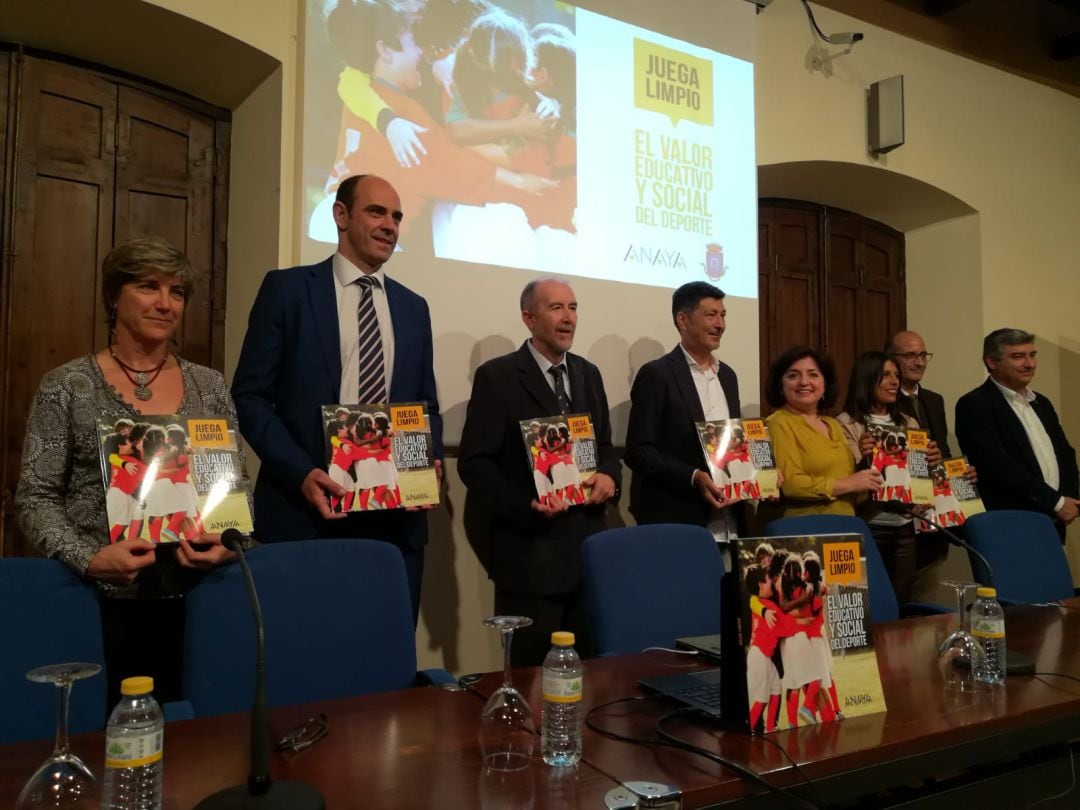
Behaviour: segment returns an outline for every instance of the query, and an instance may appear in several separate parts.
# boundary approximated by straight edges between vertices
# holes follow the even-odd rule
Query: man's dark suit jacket
[[[921,428],[928,431],[931,440],[937,443],[942,453],[943,458],[951,458],[952,454],[948,442],[948,429],[944,401],[941,395],[919,384],[917,398],[928,419],[921,420],[909,398],[901,391],[898,397],[898,405],[901,412],[919,421]],[[922,424],[924,420],[927,424]]]
[[[1037,393],[1031,404],[1051,439],[1059,469],[1059,489],[1055,491],[1045,483],[1033,449],[1021,422],[992,379],[988,378],[984,384],[961,397],[956,406],[956,434],[962,451],[979,472],[977,486],[987,509],[1019,509],[1043,512],[1056,519],[1054,507],[1061,496],[1079,497],[1080,483],[1075,452],[1065,436],[1054,408],[1047,398]]]
[[[328,537],[362,537],[406,543],[420,549],[427,541],[426,514],[401,510],[356,514],[337,521],[323,521],[301,495],[300,486],[313,467],[326,468],[325,431],[320,406],[340,402],[341,363],[336,294],[331,258],[318,264],[273,271],[266,275],[253,306],[232,387],[241,432],[260,458],[261,465],[254,493],[255,530],[262,542]],[[387,277],[386,292],[394,333],[394,364],[389,397],[392,402],[425,402],[429,408],[431,430],[436,454],[442,456],[442,427],[434,378],[430,318],[426,300]]]
[[[707,470],[702,449],[694,423],[704,421],[703,409],[682,346],[678,345],[670,353],[646,364],[639,370],[632,387],[625,461],[632,471],[630,510],[638,524],[674,522],[706,526],[711,511],[692,482],[694,469]],[[737,379],[734,370],[720,361],[717,375],[725,394],[730,418],[741,417]]]
[[[605,528],[605,505],[571,507],[567,512],[548,519],[529,506],[537,497],[530,461],[519,423],[523,420],[559,414],[555,396],[526,343],[518,351],[490,360],[476,369],[460,447],[458,473],[468,489],[466,510],[483,514],[490,533],[490,574],[498,589],[522,595],[543,596],[573,592],[581,580],[580,547],[584,538]],[[589,412],[597,441],[599,472],[609,475],[619,485],[621,464],[612,445],[608,403],[598,367],[579,356],[568,353],[566,359],[573,413]]]

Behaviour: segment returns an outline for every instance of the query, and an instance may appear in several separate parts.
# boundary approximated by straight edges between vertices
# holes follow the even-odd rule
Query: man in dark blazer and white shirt
[[[425,402],[429,409],[431,433],[437,458],[442,456],[442,425],[435,384],[430,316],[426,300],[383,274],[382,265],[393,255],[403,214],[397,192],[387,181],[373,175],[357,175],[342,181],[332,210],[339,235],[338,252],[321,263],[268,272],[253,305],[232,388],[242,434],[260,458],[261,465],[254,493],[255,529],[261,542],[337,537],[378,539],[400,548],[408,573],[415,620],[418,613],[424,546],[427,540],[427,516],[418,509],[343,514],[330,512],[327,496],[345,493],[328,475],[321,405],[355,403],[374,389],[360,390],[374,367],[382,373],[382,395],[390,402]],[[363,319],[363,299],[374,311],[378,335],[370,331],[370,319]],[[372,343],[381,345],[381,361],[370,353]],[[362,347],[359,336],[364,328],[370,340]],[[362,369],[365,355],[374,361]]]
[[[630,510],[638,523],[686,523],[709,527],[719,541],[736,536],[738,525],[733,507],[739,500],[724,500],[708,471],[694,422],[741,417],[737,379],[733,369],[712,355],[719,347],[726,325],[725,294],[719,288],[704,282],[692,282],[679,287],[672,296],[672,316],[681,341],[671,352],[642,366],[633,382],[625,461],[632,471]]]
[[[990,375],[984,384],[962,396],[956,405],[956,432],[962,451],[979,471],[978,487],[987,509],[1019,509],[1043,512],[1053,518],[1064,542],[1065,527],[1077,518],[1080,505],[1080,482],[1075,451],[1066,438],[1054,408],[1046,397],[1029,389],[1038,365],[1034,334],[1016,329],[998,329],[984,338],[983,361]]]
[[[580,547],[586,537],[605,528],[606,505],[617,500],[621,465],[612,445],[608,404],[600,372],[594,364],[570,352],[577,324],[577,303],[571,288],[561,280],[545,279],[528,283],[520,300],[522,319],[532,336],[517,351],[488,361],[476,370],[461,441],[458,472],[468,489],[466,510],[485,514],[490,546],[490,573],[495,585],[495,613],[532,617],[533,626],[516,631],[511,649],[514,666],[540,665],[550,645],[550,633],[555,630],[575,631],[578,651],[589,655],[591,642],[581,582]],[[589,413],[597,441],[598,467],[592,481],[592,491],[586,505],[571,506],[553,494],[550,506],[539,502],[520,422],[564,413]],[[565,388],[565,399],[560,407],[559,387]]]

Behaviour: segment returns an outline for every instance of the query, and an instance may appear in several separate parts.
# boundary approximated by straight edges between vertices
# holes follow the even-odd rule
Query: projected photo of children
[[[552,267],[573,253],[577,184],[575,35],[573,9],[565,4],[519,0],[315,0],[331,52],[315,66],[336,94],[341,118],[333,153],[325,155],[327,172],[322,190],[308,189],[310,239],[336,244],[337,234],[331,213],[334,192],[344,178],[360,172],[384,176],[399,192],[405,214],[399,242],[403,250],[424,250],[429,239],[436,257],[521,267]]]

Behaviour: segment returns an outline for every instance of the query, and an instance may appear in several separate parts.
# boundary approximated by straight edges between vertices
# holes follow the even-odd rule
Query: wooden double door
[[[227,113],[167,91],[98,70],[9,51],[0,53],[0,169],[3,305],[0,320],[0,356],[4,383],[0,409],[3,439],[1,548],[5,554],[26,553],[13,523],[12,500],[18,479],[26,416],[41,376],[51,368],[107,344],[107,327],[100,295],[100,269],[103,258],[115,244],[137,236],[159,235],[187,253],[197,277],[179,333],[177,351],[190,360],[218,368],[223,367],[225,287],[225,254],[229,124]]]
[[[835,413],[842,409],[850,369],[857,355],[871,349],[881,350],[890,336],[906,327],[906,304],[903,234],[885,225],[853,213],[821,205],[791,200],[763,199],[759,202],[759,285],[762,413],[770,412],[763,393],[771,362],[790,346],[806,345],[830,354],[836,365],[840,394]]]

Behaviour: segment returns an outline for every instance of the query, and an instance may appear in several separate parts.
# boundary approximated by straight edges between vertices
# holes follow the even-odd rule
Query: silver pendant
[[[146,372],[137,372],[136,374],[135,381],[137,385],[145,389],[145,388],[148,383],[150,378]]]
[[[136,398],[142,401],[149,401],[152,397],[152,391],[143,383],[146,381],[140,381],[140,384],[136,386],[134,393],[135,393]],[[139,375],[144,377],[146,375]]]

